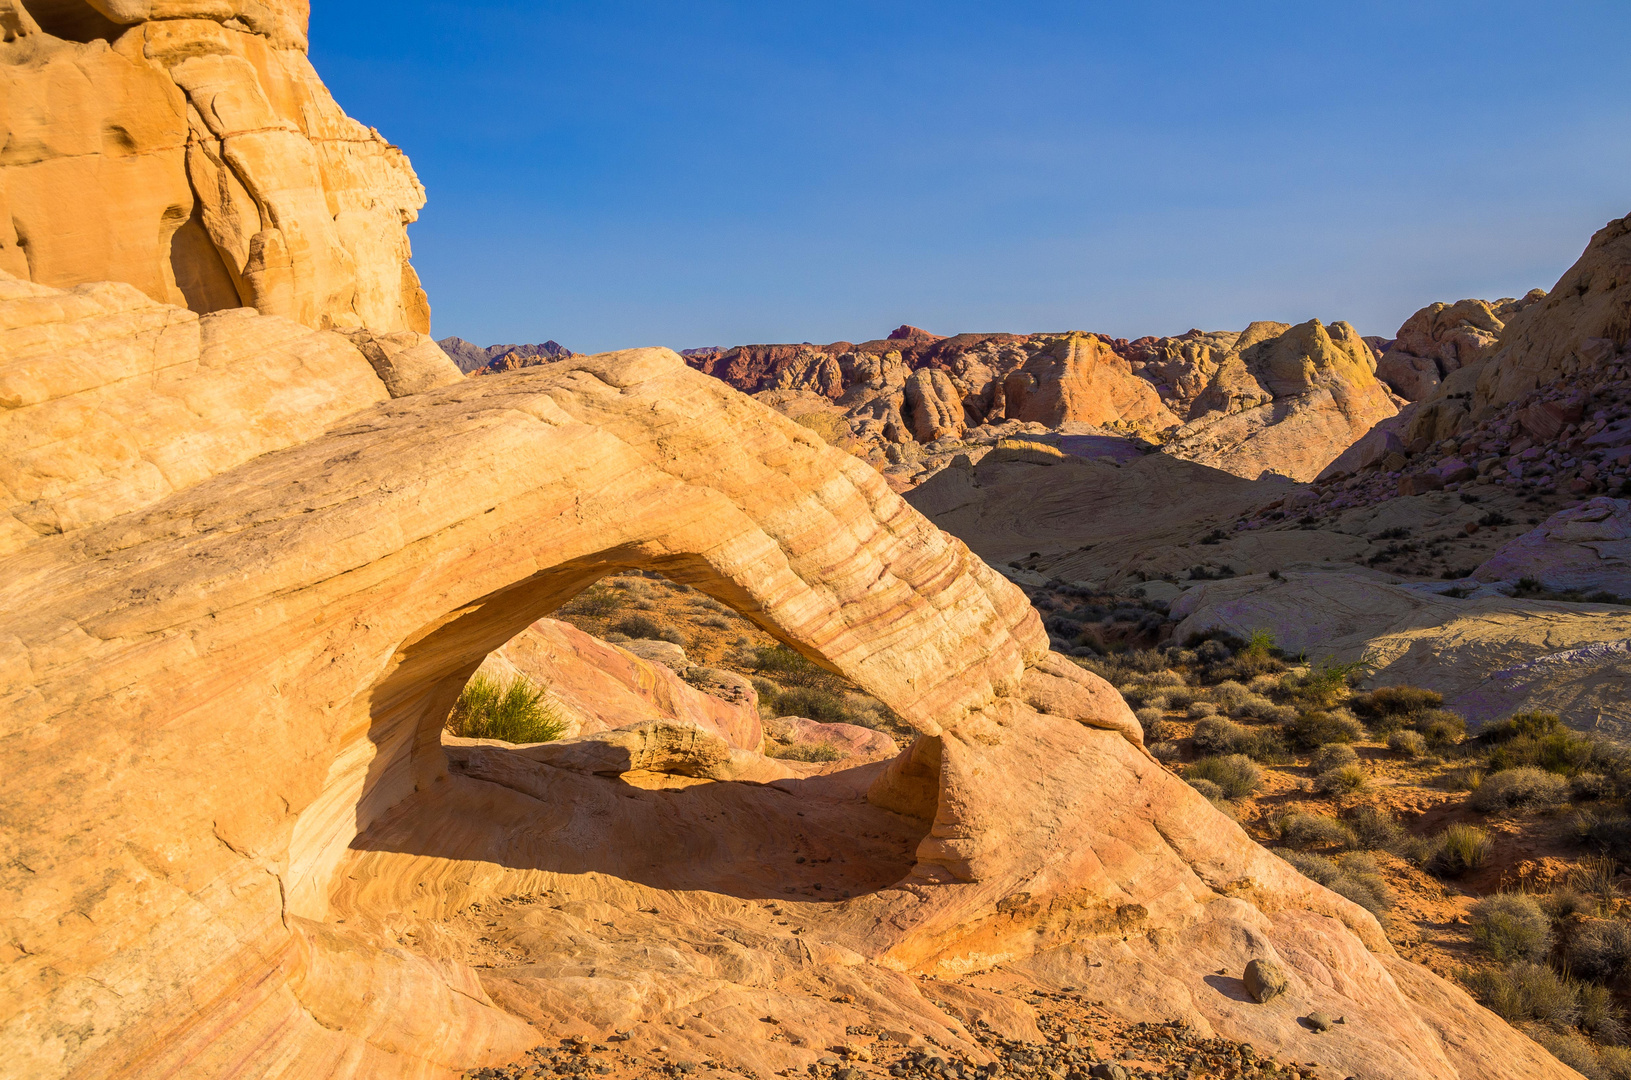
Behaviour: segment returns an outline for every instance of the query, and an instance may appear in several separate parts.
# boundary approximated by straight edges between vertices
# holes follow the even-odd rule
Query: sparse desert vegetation
[[[1631,983],[1631,900],[1622,895],[1622,860],[1631,856],[1631,819],[1625,814],[1631,768],[1617,743],[1569,729],[1551,714],[1517,713],[1472,734],[1437,692],[1409,685],[1356,691],[1362,668],[1283,656],[1262,632],[1247,640],[1224,636],[1076,659],[1110,681],[1135,705],[1157,756],[1299,871],[1373,913],[1403,954],[1461,982],[1482,1002],[1589,1077],[1631,1077],[1626,1011]]]

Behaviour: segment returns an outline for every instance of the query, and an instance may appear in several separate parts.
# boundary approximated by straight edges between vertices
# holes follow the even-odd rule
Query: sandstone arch
[[[1321,1046],[1340,1065],[1391,1076],[1567,1076],[1540,1051],[1446,983],[1396,958],[1371,916],[1293,873],[1142,752],[1137,727],[1117,695],[1047,649],[1037,618],[1020,593],[892,495],[876,473],[660,349],[571,361],[371,405],[303,443],[263,455],[136,511],[23,547],[0,562],[0,731],[12,775],[28,778],[6,805],[0,907],[12,953],[4,975],[0,1046],[24,1076],[437,1076],[508,1056],[539,1037],[510,1011],[518,995],[452,958],[402,944],[475,896],[504,896],[520,879],[478,834],[435,854],[355,838],[533,812],[524,794],[448,774],[436,734],[446,703],[482,654],[613,566],[649,566],[697,584],[856,681],[939,742],[939,805],[910,882],[804,915],[799,962],[887,977],[899,970],[955,973],[1006,961],[1057,982],[1095,980],[1130,1011],[1179,1016],[1292,1053],[1300,1031],[1291,1012],[1244,1009],[1202,976],[1277,951],[1293,974],[1288,1005],[1329,1007],[1353,1021]],[[687,911],[718,911],[722,901],[701,897]]]

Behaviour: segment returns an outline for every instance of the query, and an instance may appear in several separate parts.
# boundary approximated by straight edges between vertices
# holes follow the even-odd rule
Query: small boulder
[[[1095,1080],[1130,1080],[1130,1074],[1124,1066],[1111,1062],[1102,1062],[1092,1066],[1088,1075]]]
[[[1287,985],[1287,979],[1280,965],[1274,961],[1265,959],[1254,959],[1246,966],[1243,980],[1249,994],[1258,1003],[1265,1003],[1285,992]]]
[[[1327,1032],[1332,1027],[1334,1022],[1326,1012],[1316,1010],[1310,1013],[1306,1018],[1307,1026],[1317,1033]]]

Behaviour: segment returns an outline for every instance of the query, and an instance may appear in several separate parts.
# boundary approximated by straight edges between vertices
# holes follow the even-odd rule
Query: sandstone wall
[[[424,192],[404,154],[340,110],[305,56],[306,4],[300,0],[0,0],[0,124],[8,134],[0,165],[0,271],[56,288],[101,281],[128,282],[152,299],[204,313],[243,306],[314,328],[368,326],[381,331],[429,331],[429,304],[410,263],[406,229],[424,203]]]

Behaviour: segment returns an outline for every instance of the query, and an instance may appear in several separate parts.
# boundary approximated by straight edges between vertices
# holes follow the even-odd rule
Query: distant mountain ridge
[[[456,336],[450,336],[436,342],[465,374],[497,365],[496,370],[527,366],[526,361],[544,363],[576,356],[575,352],[552,340],[539,344],[510,344],[482,347]],[[506,364],[499,363],[511,355],[520,359]]]

